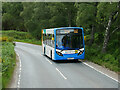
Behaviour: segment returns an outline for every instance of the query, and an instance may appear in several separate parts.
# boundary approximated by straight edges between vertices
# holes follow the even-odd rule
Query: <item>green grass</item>
[[[8,39],[8,41],[15,41],[29,43],[34,44],[41,45],[41,40],[37,40],[37,39],[27,32],[23,32],[11,30],[7,31],[4,31],[0,32],[0,34],[1,32],[3,37],[7,37]]]
[[[91,61],[97,64],[107,68],[111,70],[116,72],[120,72],[120,68],[118,66],[119,64],[120,54],[119,57],[117,53],[119,53],[117,49],[116,50],[115,49],[116,53],[117,54],[113,53],[114,54],[110,53],[106,52],[108,53],[103,53],[102,55],[101,50],[102,46],[99,46],[95,44],[91,45],[93,46],[86,46],[86,47],[85,51],[86,49],[85,53],[86,51],[85,55],[85,59],[89,61]]]
[[[40,40],[35,40],[31,39],[33,40],[27,39],[23,40],[14,40],[17,42],[21,42],[33,44],[40,45],[42,44]]]
[[[14,49],[14,44],[13,46],[12,42],[0,42],[2,45],[2,56],[0,56],[2,59],[2,87],[5,88],[7,86],[11,79],[14,69],[14,68],[16,64],[16,55]]]

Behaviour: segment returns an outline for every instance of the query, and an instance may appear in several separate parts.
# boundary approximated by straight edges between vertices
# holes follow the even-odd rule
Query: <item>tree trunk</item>
[[[68,11],[68,22],[70,28],[71,26],[71,11]]]
[[[106,48],[109,40],[109,35],[111,23],[112,19],[112,14],[109,18],[108,24],[106,28],[105,34],[104,41],[102,49],[102,53],[105,53],[106,52]]]
[[[90,41],[90,45],[92,45],[94,41],[94,37],[95,29],[95,25],[96,24],[92,25],[91,37]],[[97,16],[97,8],[96,10],[94,14],[95,18]],[[98,3],[97,1],[95,4],[96,9],[98,4]]]
[[[118,5],[117,8],[118,6],[118,11],[113,12],[110,16],[109,18],[108,25],[107,25],[105,34],[104,41],[102,49],[102,53],[105,53],[106,51],[106,47],[107,47],[110,36],[109,34],[111,25],[113,18],[113,17],[116,13],[118,15],[120,7],[120,1],[119,1]],[[117,16],[116,15],[116,17],[117,17]]]
[[[92,26],[91,37],[90,42],[90,44],[91,46],[94,41],[94,30],[95,26],[93,24]]]

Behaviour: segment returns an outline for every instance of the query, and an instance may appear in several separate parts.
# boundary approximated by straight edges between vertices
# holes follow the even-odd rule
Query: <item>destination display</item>
[[[59,30],[58,29],[57,34],[65,34],[74,33],[78,33],[78,29],[69,29],[65,30]]]

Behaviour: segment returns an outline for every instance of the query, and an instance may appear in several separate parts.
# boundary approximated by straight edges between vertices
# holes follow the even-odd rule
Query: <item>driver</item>
[[[66,46],[68,43],[68,36],[66,34],[62,39],[62,46],[66,47]]]

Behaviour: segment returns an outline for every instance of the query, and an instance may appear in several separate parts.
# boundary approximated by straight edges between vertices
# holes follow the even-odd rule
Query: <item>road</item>
[[[81,62],[65,61],[67,62],[61,61],[63,62],[56,62],[51,60],[47,57],[43,55],[42,48],[41,46],[31,44],[27,44],[18,42],[16,42],[15,50],[18,55],[19,55],[20,59],[20,71],[18,83],[18,87],[21,88],[118,88],[118,82],[117,82],[114,80],[89,67]]]

